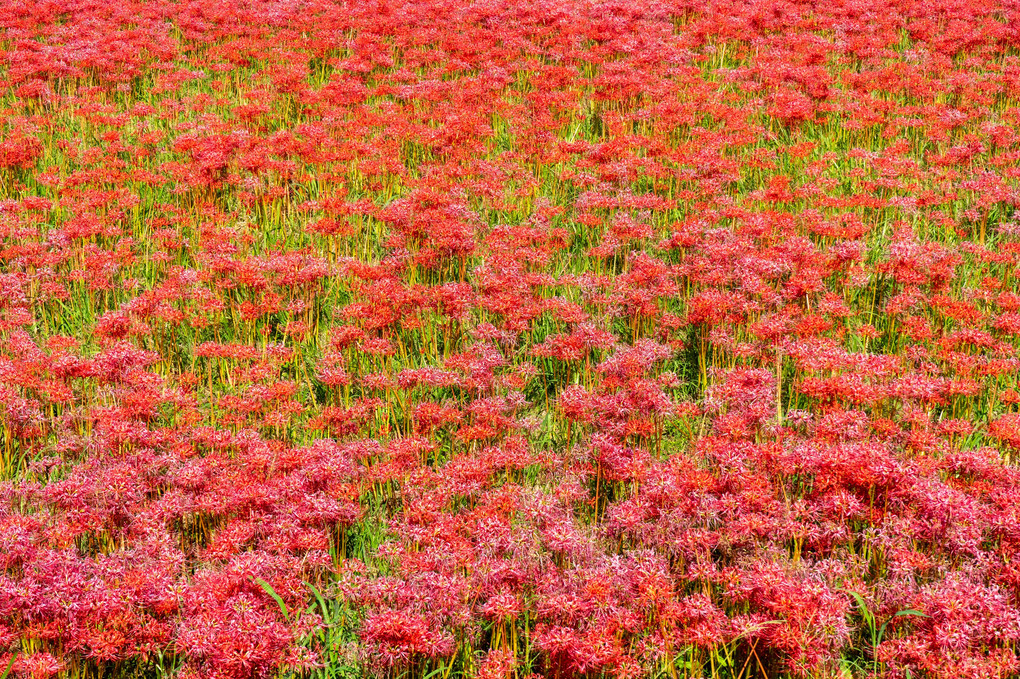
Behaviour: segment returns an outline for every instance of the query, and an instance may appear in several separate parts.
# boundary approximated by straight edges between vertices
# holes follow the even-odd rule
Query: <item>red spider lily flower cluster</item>
[[[416,1],[33,0],[0,3],[0,621],[0,672],[19,677],[454,677],[1006,677],[1020,675],[1020,9],[1008,0],[850,3],[605,0]]]

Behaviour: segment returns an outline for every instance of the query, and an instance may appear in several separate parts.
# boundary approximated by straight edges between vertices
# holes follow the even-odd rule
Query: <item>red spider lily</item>
[[[62,2],[0,7],[5,96],[0,134],[0,667],[20,676],[168,674],[246,679],[296,673],[424,677],[755,676],[1006,676],[1017,673],[1018,422],[1020,131],[1017,8],[1008,2],[886,4],[866,10],[828,3],[474,2]]]

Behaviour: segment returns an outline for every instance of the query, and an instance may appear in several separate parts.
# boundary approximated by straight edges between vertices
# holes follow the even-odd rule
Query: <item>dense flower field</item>
[[[568,677],[995,677],[1020,676],[1020,11],[1017,0],[478,0],[0,0],[0,673],[16,677],[231,679],[382,676],[412,679]]]

